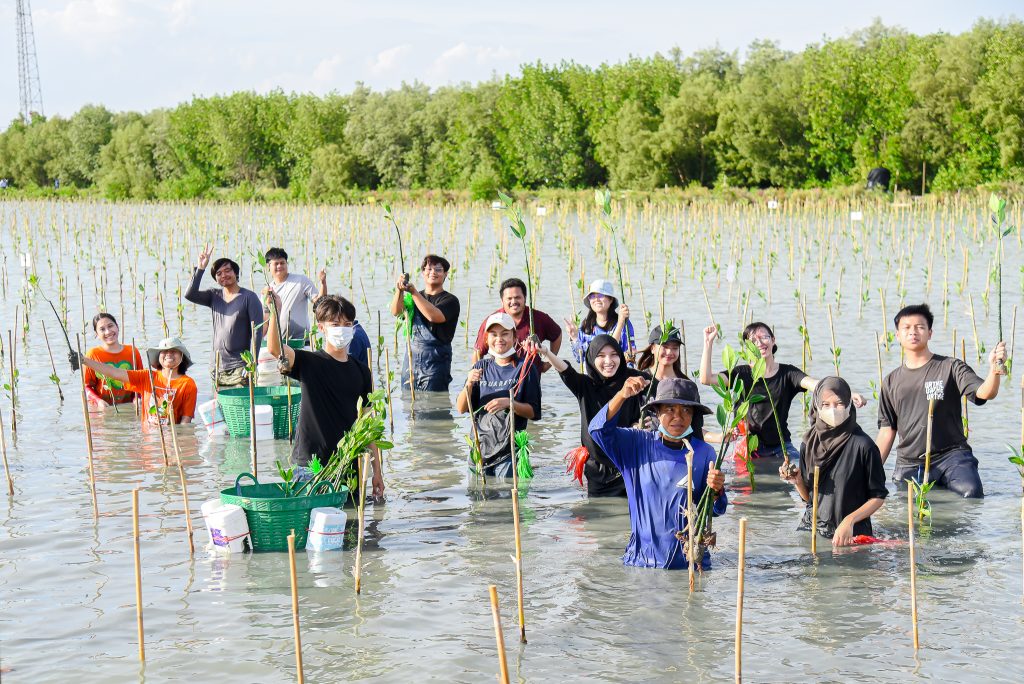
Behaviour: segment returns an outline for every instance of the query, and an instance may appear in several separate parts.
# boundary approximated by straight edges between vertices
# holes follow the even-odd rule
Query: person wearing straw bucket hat
[[[687,378],[666,378],[659,383],[656,394],[643,408],[655,411],[659,424],[657,432],[618,426],[619,413],[627,401],[643,392],[649,382],[646,378],[629,377],[622,387],[591,421],[589,428],[592,437],[622,474],[629,505],[631,534],[623,559],[625,565],[650,568],[679,569],[687,567],[684,543],[676,536],[687,526],[686,513],[688,478],[687,455],[692,453],[692,501],[697,502],[708,487],[713,491],[713,516],[725,514],[728,504],[723,473],[716,467],[714,450],[693,432],[691,426],[693,415],[708,415],[712,411],[701,402],[697,385]],[[710,568],[710,555],[706,550],[700,564],[705,569]]]
[[[582,300],[588,312],[579,326],[568,318],[564,319],[576,363],[582,363],[591,342],[595,336],[603,334],[609,335],[619,342],[622,350],[631,359],[635,346],[634,331],[629,319],[629,307],[623,303],[620,307],[615,294],[614,285],[610,280],[598,279],[591,283],[588,293]]]
[[[149,408],[153,403],[151,396],[155,391],[158,407],[158,414],[161,421],[168,420],[172,410],[176,423],[190,423],[194,417],[197,399],[197,389],[195,381],[185,373],[192,364],[190,353],[182,341],[177,337],[163,339],[156,347],[147,349],[147,357],[153,373],[147,370],[128,370],[95,361],[86,357],[79,359],[82,364],[99,374],[122,383],[126,390],[143,394],[143,406]],[[157,416],[151,416],[151,420],[156,420]],[[150,415],[147,410],[143,415]]]

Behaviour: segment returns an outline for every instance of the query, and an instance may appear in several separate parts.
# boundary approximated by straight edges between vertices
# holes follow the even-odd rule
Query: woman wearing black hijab
[[[644,376],[640,372],[628,367],[619,343],[610,335],[602,334],[594,337],[588,346],[585,359],[585,374],[581,374],[551,351],[540,347],[536,350],[558,371],[563,382],[579,401],[581,416],[581,447],[570,452],[568,472],[575,471],[577,478],[586,475],[588,495],[596,497],[609,496],[626,496],[626,491],[621,474],[591,437],[588,427],[593,418],[623,386],[627,378]],[[643,397],[639,395],[627,401],[620,411],[619,425],[633,425],[639,421]]]
[[[851,389],[845,380],[833,376],[822,379],[814,389],[810,414],[811,427],[805,435],[800,451],[799,471],[787,474],[784,467],[780,468],[780,477],[794,484],[804,502],[812,500],[814,467],[820,467],[818,517],[817,527],[819,534],[832,538],[833,546],[847,546],[858,535],[872,535],[870,516],[882,506],[887,495],[883,468],[879,451],[873,440],[866,435],[857,423]],[[801,524],[801,529],[809,529],[812,512],[809,502]]]

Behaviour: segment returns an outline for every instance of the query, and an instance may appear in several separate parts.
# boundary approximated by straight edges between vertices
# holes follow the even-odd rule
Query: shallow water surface
[[[578,443],[578,407],[552,372],[543,378],[544,417],[533,426],[536,476],[521,497],[528,644],[518,643],[511,503],[508,486],[469,478],[465,464],[466,419],[455,417],[447,396],[394,396],[396,448],[385,457],[387,504],[368,506],[362,595],[353,590],[353,551],[297,555],[304,663],[307,681],[491,681],[498,664],[486,586],[498,585],[510,670],[518,681],[712,682],[733,679],[738,519],[748,518],[743,640],[743,672],[750,682],[1016,681],[1022,673],[1020,479],[1005,459],[1005,444],[1016,442],[1019,416],[1012,385],[995,403],[970,411],[971,431],[988,497],[964,502],[942,491],[931,495],[936,519],[917,539],[921,649],[915,658],[910,635],[909,559],[906,544],[833,551],[825,539],[811,557],[808,534],[795,531],[800,512],[795,495],[770,472],[759,472],[755,493],[744,478],[730,478],[731,509],[715,522],[720,546],[692,596],[684,573],[623,568],[619,559],[629,533],[625,500],[589,500],[565,475],[562,455]],[[19,391],[17,436],[11,436],[8,395],[2,404],[16,496],[0,501],[0,652],[5,682],[112,681],[280,682],[295,678],[288,554],[219,555],[209,552],[199,507],[250,467],[247,441],[208,437],[203,427],[185,427],[177,435],[188,477],[197,548],[189,559],[177,470],[164,467],[157,432],[140,428],[131,406],[92,414],[100,518],[93,518],[77,375],[68,373],[60,330],[44,300],[28,292],[30,331],[18,344]],[[376,310],[384,310],[394,281],[393,252],[376,210],[9,204],[0,205],[0,238],[7,280],[0,315],[17,338],[24,285],[18,254],[32,252],[44,293],[57,300],[57,273],[63,274],[72,329],[99,307],[96,288],[141,347],[162,337],[154,275],[160,273],[171,334],[177,334],[175,283],[185,287],[198,242],[227,233],[236,242],[215,252],[248,253],[247,235],[260,230],[260,247],[280,242],[293,251],[292,270],[311,273],[329,257],[330,289],[351,296],[372,339],[378,334]],[[815,256],[788,275],[788,231],[813,230],[792,216],[778,225],[772,303],[754,295],[766,285],[740,252],[732,283],[723,273],[694,274],[672,261],[665,315],[684,318],[689,336],[688,368],[698,367],[700,328],[707,323],[701,281],[728,339],[741,327],[740,289],[751,291],[751,314],[776,326],[782,361],[800,363],[794,289],[806,287],[815,377],[832,372],[826,305],[818,299]],[[882,320],[878,288],[885,288],[891,317],[899,300],[890,246],[867,243],[871,259],[863,285],[856,276],[865,259],[848,249],[860,231],[892,230],[893,217],[871,217],[840,239],[845,293],[835,324],[844,375],[867,396],[877,376],[874,339]],[[496,302],[487,286],[498,240],[490,211],[409,209],[398,220],[429,229],[407,243],[407,265],[430,248],[454,257],[454,290],[466,307],[472,290],[470,333]],[[541,226],[539,307],[560,320],[567,313],[567,261],[557,225],[576,237],[589,279],[603,273],[603,259],[592,251],[592,227],[565,210]],[[980,301],[989,253],[980,247],[971,252],[973,274],[962,296],[950,285],[950,308],[934,332],[937,347],[972,329],[965,296],[973,291],[981,340],[995,341],[995,314]],[[137,659],[130,490],[140,487],[146,665]],[[209,398],[209,313],[184,303],[184,336],[193,354],[201,402]],[[623,263],[656,311],[666,267],[643,246],[635,256],[624,248]],[[906,497],[890,484],[891,497],[875,520],[876,536],[906,540]],[[908,278],[906,300],[931,299],[940,313],[941,283]],[[941,272],[942,257],[924,232],[901,258],[931,259],[933,274]],[[67,399],[57,401],[39,320],[45,320]],[[261,477],[290,452],[286,441],[259,444]],[[462,327],[455,340],[455,394],[470,364]],[[368,231],[373,247],[355,254],[340,236],[349,229]],[[687,223],[684,215],[633,216],[640,228]],[[513,242],[498,278],[521,273],[521,252]],[[1006,278],[1005,310],[1020,302],[1020,284]],[[959,246],[947,266],[950,284],[961,282]],[[639,338],[647,338],[637,291],[631,299]],[[872,400],[859,421],[873,436],[877,401]],[[795,437],[806,427],[798,402],[789,420]],[[1021,264],[1018,245],[1007,245],[1007,274]],[[881,353],[886,371],[900,362],[898,346]],[[127,274],[135,267],[148,292],[136,295]],[[924,219],[899,216],[901,230],[921,230]],[[479,252],[468,251],[468,233],[480,225]],[[834,302],[835,272],[828,270],[825,299]],[[872,293],[859,315],[860,287]],[[385,311],[382,335],[393,344]]]

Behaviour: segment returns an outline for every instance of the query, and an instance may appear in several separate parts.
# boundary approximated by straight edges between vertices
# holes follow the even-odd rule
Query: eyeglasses
[[[590,293],[587,298],[591,301],[594,301],[599,299],[603,299],[608,296],[600,293]]]
[[[750,341],[759,342],[767,344],[772,342],[772,337],[765,335],[759,335],[757,336],[752,336],[748,338]]]
[[[443,273],[445,270],[443,266],[439,265],[428,265],[423,268],[423,272],[428,272]]]

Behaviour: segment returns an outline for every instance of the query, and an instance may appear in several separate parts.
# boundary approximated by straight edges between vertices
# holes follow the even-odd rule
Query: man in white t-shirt
[[[290,274],[288,270],[288,255],[284,249],[273,247],[266,252],[265,257],[272,279],[271,286],[280,298],[281,306],[279,313],[279,320],[286,339],[300,339],[307,336],[309,329],[309,322],[306,301],[314,302],[327,293],[326,280],[326,272],[322,269],[318,274],[318,287],[305,275]],[[268,318],[271,312],[265,307],[265,314]]]

